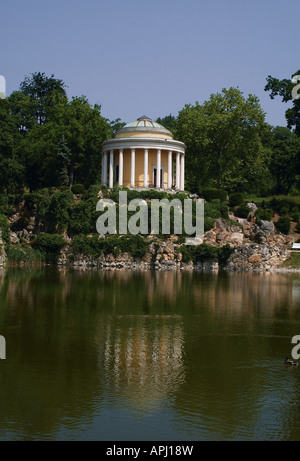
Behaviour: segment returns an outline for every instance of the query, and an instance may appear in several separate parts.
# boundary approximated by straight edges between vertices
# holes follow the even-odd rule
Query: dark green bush
[[[229,206],[232,207],[238,206],[243,204],[244,200],[244,195],[241,193],[238,192],[230,194],[229,199]]]
[[[280,214],[280,215],[289,213],[290,212],[295,212],[296,210],[300,210],[300,209],[299,205],[295,204],[295,202],[291,200],[285,199],[277,199],[276,197],[272,197],[274,198],[269,202],[269,206],[271,207],[274,212]]]
[[[70,214],[71,210],[71,206],[74,201],[73,193],[69,189],[64,191],[58,191],[53,194],[49,205],[47,209],[45,218],[47,222],[47,226],[51,233],[62,232],[67,229],[69,222]]]
[[[228,243],[222,247],[217,247],[208,245],[204,243],[197,246],[188,245],[190,246],[184,245],[180,245],[180,251],[182,254],[182,258],[183,262],[187,262],[191,261],[195,264],[198,262],[202,262],[206,260],[217,259],[220,265],[224,266],[230,256],[234,250]]]
[[[277,230],[282,233],[287,235],[290,232],[291,222],[290,218],[287,216],[282,216],[284,217],[280,217],[277,222],[274,223]]]
[[[221,202],[219,199],[215,199],[210,202],[205,202],[204,207],[204,216],[207,217],[215,219],[222,218],[227,219],[229,218],[227,202],[225,201]]]
[[[271,221],[271,220],[273,216],[273,210],[269,208],[266,209],[258,208],[255,213],[255,215],[257,223],[258,223],[262,220]]]
[[[56,234],[40,233],[37,238],[36,242],[34,246],[43,254],[46,260],[51,261],[56,259],[61,249],[65,244],[65,241],[62,235]]]
[[[6,194],[0,194],[0,213],[8,216],[12,215],[14,211],[14,206],[10,203],[9,198]]]
[[[300,220],[300,211],[295,211],[291,213],[291,217],[293,221],[298,223]]]
[[[5,244],[9,244],[9,231],[10,227],[9,222],[6,216],[5,215],[0,213],[0,229],[2,233],[2,237],[3,241]]]
[[[97,235],[89,237],[83,234],[75,236],[71,245],[74,251],[87,256],[97,257],[102,254],[107,255],[111,253],[114,257],[121,253],[129,253],[135,258],[142,258],[146,253],[148,245],[144,238],[138,235],[124,236],[120,237],[114,236],[109,236],[105,238],[101,238]]]
[[[74,184],[71,189],[72,193],[77,195],[78,194],[83,194],[85,190],[84,185],[80,184]]]
[[[120,238],[120,248],[122,253],[127,252],[131,254],[133,258],[142,258],[146,253],[148,246],[148,245],[144,238],[138,235],[134,235],[130,236],[124,236]]]
[[[208,217],[204,217],[204,232],[206,232],[213,228],[214,226],[215,220],[212,218]]]
[[[77,234],[86,234],[92,232],[96,229],[96,219],[92,226],[92,211],[90,204],[90,199],[86,201],[82,200],[79,202],[73,205],[70,211],[70,215],[68,229],[68,233],[71,237]]]
[[[45,261],[45,255],[39,250],[32,249],[30,246],[26,246],[18,244],[16,245],[12,245],[7,249],[6,253],[8,261],[12,263],[18,263],[22,262],[33,263],[39,263]]]
[[[206,201],[210,202],[215,199],[217,199],[221,201],[219,202],[223,202],[227,200],[227,191],[215,188],[206,188],[208,189],[203,189],[201,194]]]
[[[241,204],[234,212],[235,216],[238,216],[236,217],[247,219],[248,216],[251,210],[250,209],[246,204]]]
[[[45,218],[48,209],[51,201],[51,193],[48,188],[44,188],[36,191],[32,193],[33,197],[33,203],[35,204],[36,208],[36,214],[37,220],[40,220]]]

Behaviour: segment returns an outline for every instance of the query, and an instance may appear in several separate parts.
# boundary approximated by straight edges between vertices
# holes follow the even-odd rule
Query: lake
[[[262,274],[221,272],[217,273],[188,272],[67,270],[48,267],[31,268],[8,268],[0,273],[0,333],[6,340],[6,359],[0,361],[0,440],[65,440],[134,441],[269,440],[300,440],[300,367],[286,368],[282,360],[293,351],[292,336],[300,334],[300,273]]]

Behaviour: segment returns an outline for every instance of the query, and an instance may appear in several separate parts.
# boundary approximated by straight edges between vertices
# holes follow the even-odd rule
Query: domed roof
[[[116,133],[115,137],[128,137],[126,136],[135,137],[164,137],[168,139],[173,139],[172,133],[158,123],[153,121],[152,119],[144,115],[136,120],[127,124]]]
[[[156,122],[155,122],[150,118],[144,115],[136,120],[136,121],[126,124],[124,128],[129,127],[153,127],[166,129],[164,127]]]

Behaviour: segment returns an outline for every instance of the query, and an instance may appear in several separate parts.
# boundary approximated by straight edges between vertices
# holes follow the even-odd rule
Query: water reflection
[[[120,316],[107,319],[104,333],[97,338],[100,344],[99,361],[100,372],[104,372],[105,383],[110,385],[110,392],[117,392],[131,396],[132,404],[138,408],[145,408],[159,405],[165,400],[167,396],[176,391],[184,380],[183,347],[183,328],[180,316],[137,316]]]
[[[291,337],[300,333],[300,278],[298,274],[279,274],[156,272],[58,270],[51,268],[4,269],[0,274],[0,333],[6,337],[8,360],[0,362],[0,439],[87,438],[106,440],[108,430],[117,439],[126,438],[129,431],[142,439],[182,439],[300,439],[300,394],[299,387],[300,367],[289,372],[282,365],[282,360],[291,350]],[[114,415],[107,424],[107,414]],[[159,425],[163,417],[164,429]]]

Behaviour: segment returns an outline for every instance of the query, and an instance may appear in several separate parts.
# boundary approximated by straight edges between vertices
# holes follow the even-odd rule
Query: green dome
[[[155,122],[150,118],[146,116],[143,116],[137,119],[137,120],[130,123],[126,124],[124,128],[131,127],[151,127],[156,128],[165,129],[163,126]]]
[[[157,136],[164,137],[168,139],[173,139],[172,133],[158,123],[153,121],[152,119],[144,115],[136,120],[127,124],[116,133],[116,137],[119,137],[128,135],[140,137],[143,136]]]

